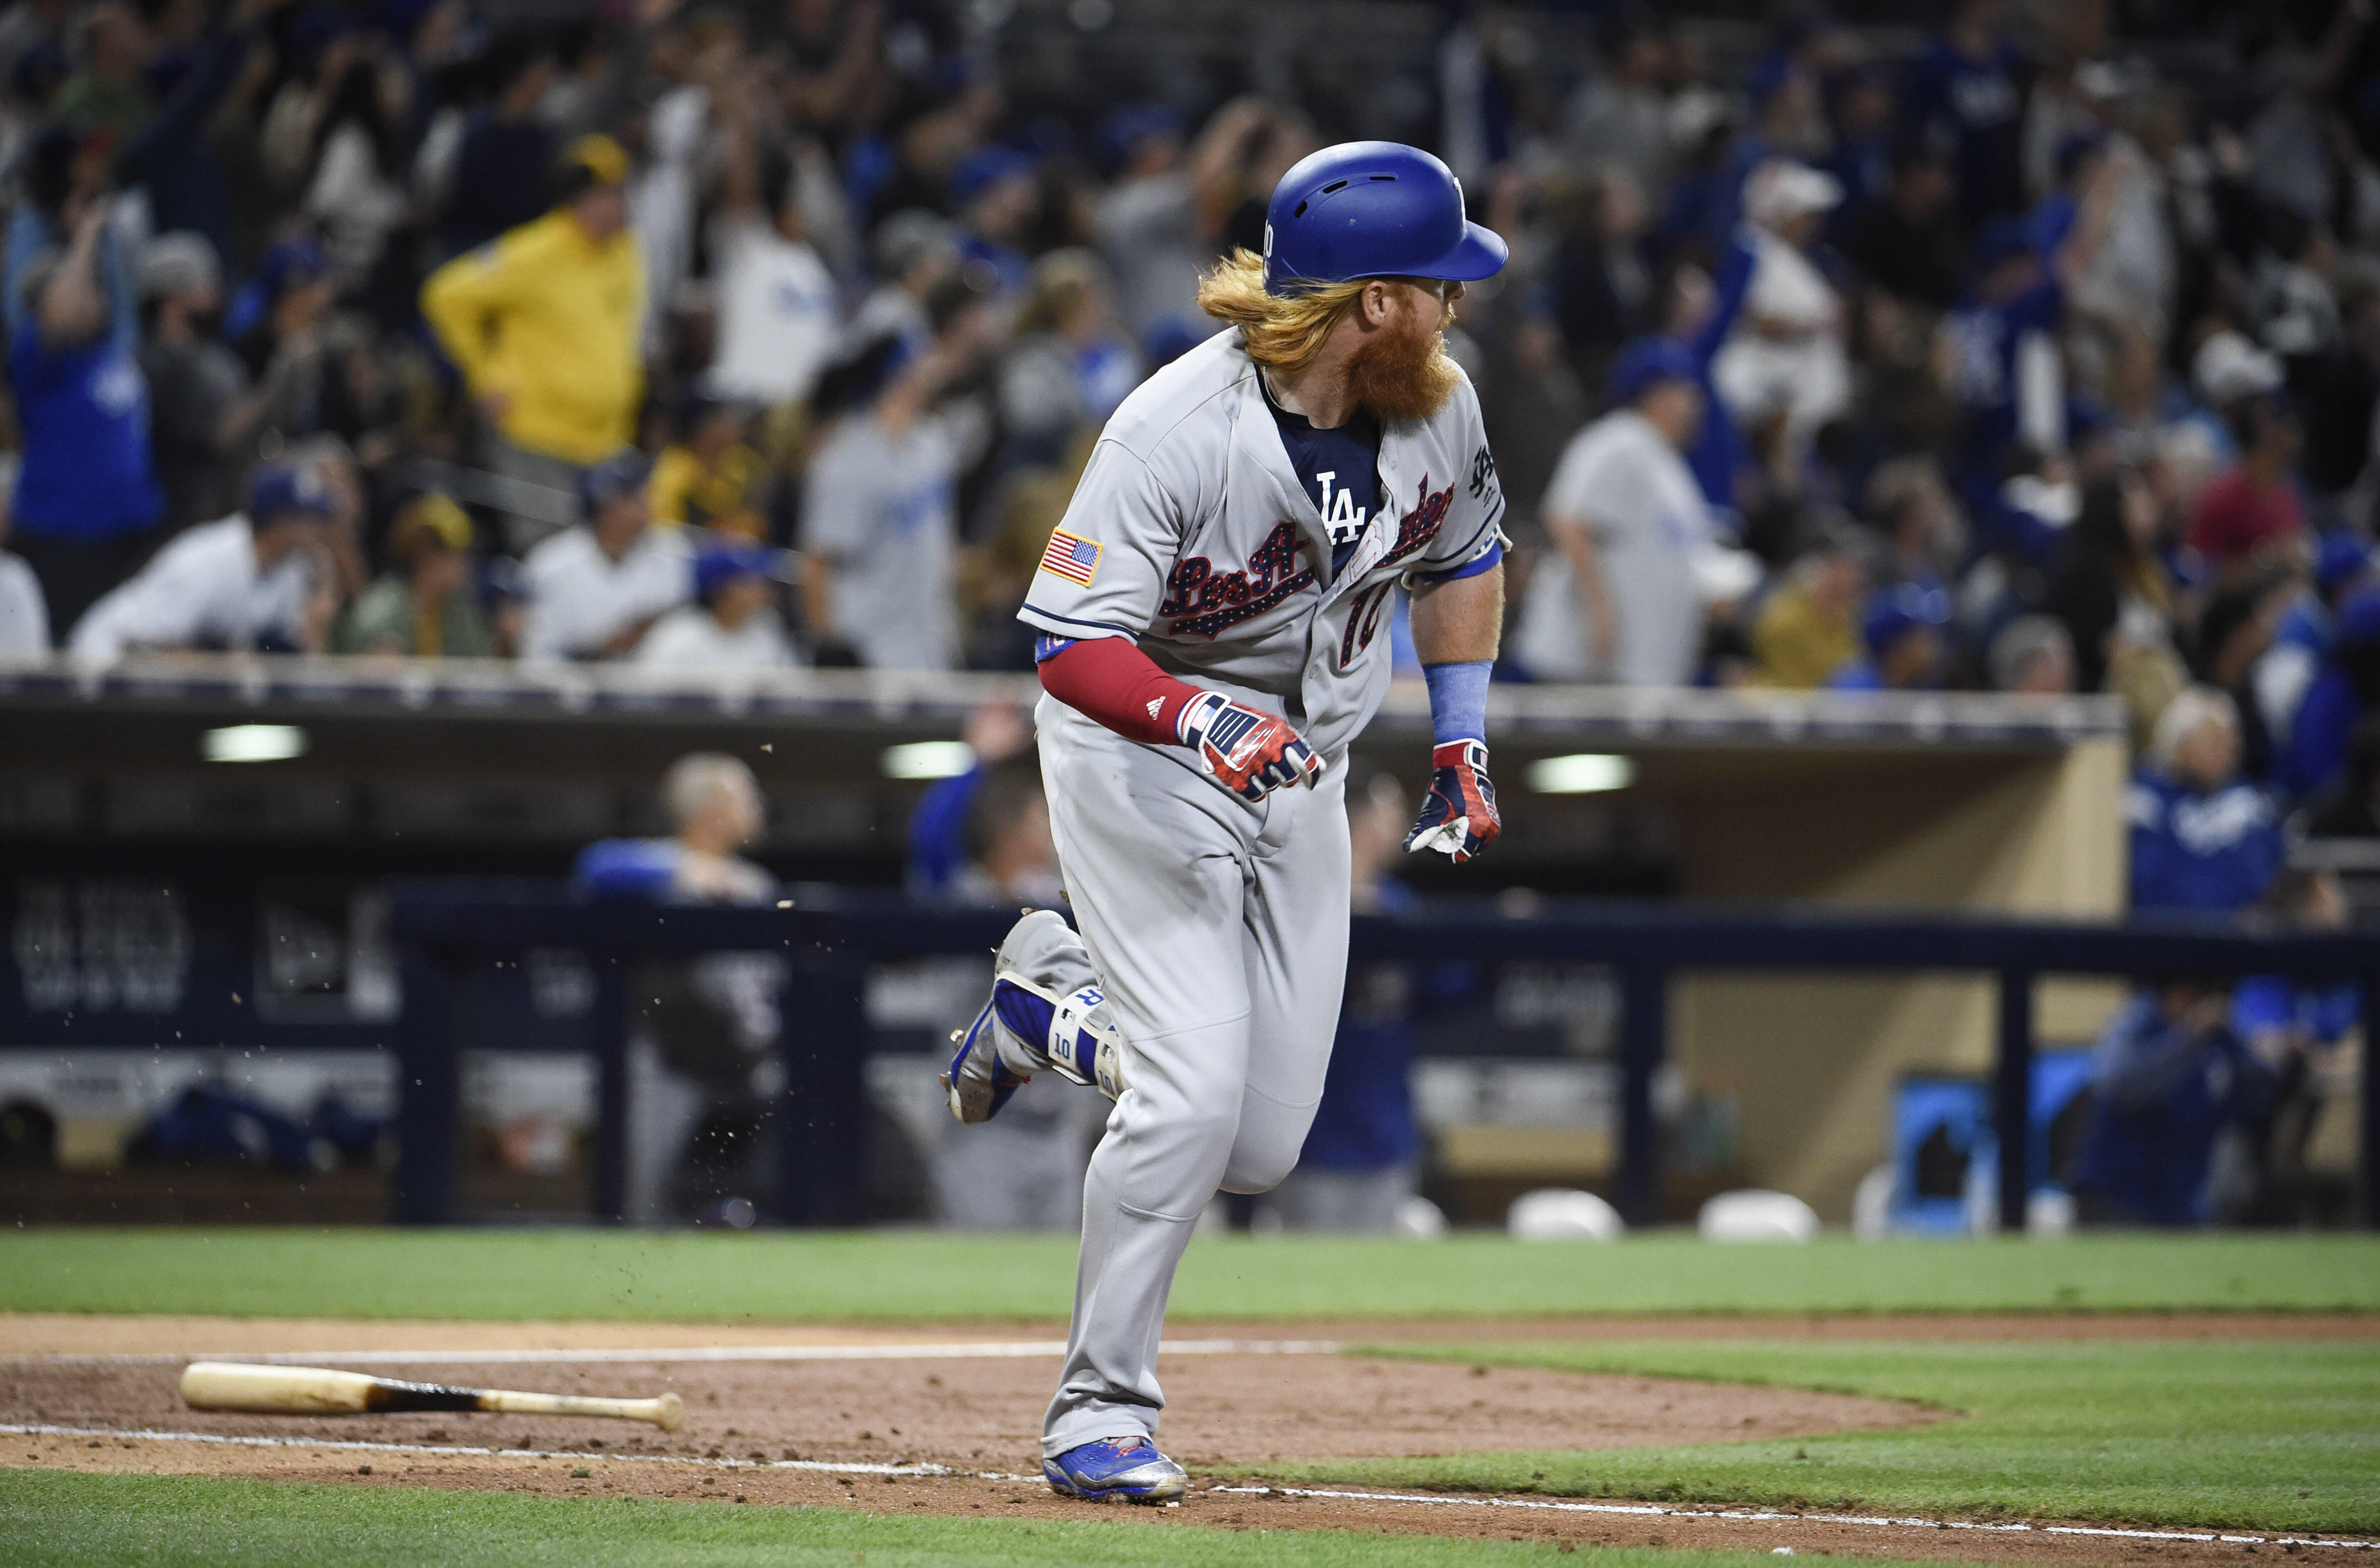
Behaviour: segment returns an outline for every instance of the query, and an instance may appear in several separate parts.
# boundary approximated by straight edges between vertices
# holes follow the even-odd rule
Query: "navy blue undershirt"
[[[1379,504],[1378,463],[1383,431],[1377,417],[1359,407],[1344,425],[1331,429],[1318,429],[1304,417],[1281,407],[1266,387],[1266,400],[1278,427],[1293,468],[1329,528],[1333,546],[1331,575],[1334,580]]]

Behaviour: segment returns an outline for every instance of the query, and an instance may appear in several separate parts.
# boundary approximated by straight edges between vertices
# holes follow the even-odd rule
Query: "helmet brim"
[[[1475,222],[1466,222],[1464,237],[1444,256],[1430,265],[1407,269],[1402,275],[1462,282],[1470,282],[1487,278],[1505,267],[1511,254],[1506,241],[1493,231]]]

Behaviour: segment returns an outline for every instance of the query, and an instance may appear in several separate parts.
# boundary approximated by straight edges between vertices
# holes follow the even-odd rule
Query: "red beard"
[[[1348,391],[1352,399],[1384,422],[1423,420],[1436,414],[1453,395],[1460,372],[1446,354],[1442,333],[1435,327],[1415,331],[1399,325],[1381,329],[1354,355],[1348,369]]]

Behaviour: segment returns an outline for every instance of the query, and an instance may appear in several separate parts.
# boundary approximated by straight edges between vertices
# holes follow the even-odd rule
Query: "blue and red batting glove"
[[[1462,739],[1439,744],[1433,750],[1433,776],[1416,823],[1403,845],[1408,852],[1433,849],[1444,852],[1459,866],[1480,853],[1501,831],[1493,784],[1487,774],[1488,750],[1480,739]]]
[[[1201,770],[1243,798],[1257,803],[1276,787],[1293,784],[1314,785],[1321,777],[1324,764],[1286,720],[1233,702],[1218,692],[1203,692],[1182,710],[1178,723],[1180,739],[1196,755]]]

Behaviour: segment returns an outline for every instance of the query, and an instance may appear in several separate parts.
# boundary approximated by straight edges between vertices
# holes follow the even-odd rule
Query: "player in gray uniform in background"
[[[1036,714],[1054,841],[1081,936],[1049,910],[1027,914],[1000,949],[992,999],[962,1039],[946,1081],[959,1120],[984,1121],[1037,1069],[1099,1085],[1116,1101],[1085,1181],[1083,1245],[1067,1358],[1044,1428],[1045,1475],[1062,1494],[1154,1501],[1182,1495],[1187,1477],[1152,1441],[1163,1404],[1155,1367],[1169,1287],[1197,1218],[1216,1192],[1266,1192],[1295,1166],[1321,1090],[1344,984],[1350,893],[1344,757],[1389,687],[1393,596],[1406,588],[1437,731],[1431,790],[1407,845],[1469,859],[1499,832],[1482,721],[1502,607],[1502,501],[1474,390],[1442,347],[1461,286],[1502,266],[1504,241],[1465,218],[1460,185],[1436,157],[1395,143],[1359,141],[1318,152],[1286,174],[1270,201],[1265,256],[1236,252],[1201,283],[1200,307],[1232,326],[1160,371],[1127,398],[1107,425],[1019,614],[1038,632],[1043,697]]]

